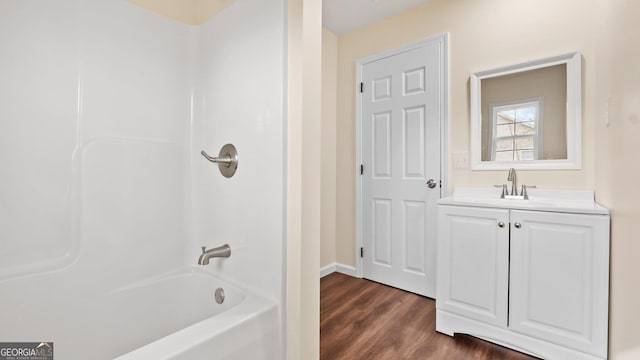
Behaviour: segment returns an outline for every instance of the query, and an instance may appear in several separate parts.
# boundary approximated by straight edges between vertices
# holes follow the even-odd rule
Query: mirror
[[[536,169],[581,169],[581,57],[578,52],[474,73],[471,76],[471,154],[473,170]]]

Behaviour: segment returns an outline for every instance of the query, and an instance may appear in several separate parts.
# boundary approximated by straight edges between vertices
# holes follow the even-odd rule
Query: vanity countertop
[[[440,199],[438,203],[444,205],[485,207],[494,208],[571,213],[609,215],[609,210],[595,202],[594,192],[587,190],[566,190],[544,189],[527,189],[529,200],[513,199],[504,199],[500,198],[502,190],[498,188],[472,187],[460,187],[455,189],[454,195]]]

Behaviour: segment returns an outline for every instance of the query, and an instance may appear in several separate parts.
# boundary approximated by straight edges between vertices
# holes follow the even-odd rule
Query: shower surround
[[[185,273],[196,271],[219,278],[260,299],[274,320],[278,347],[271,354],[276,359],[281,354],[284,287],[284,156],[285,7],[283,0],[238,0],[200,26],[189,26],[167,19],[122,0],[0,0],[0,163],[0,315],[0,342],[25,341],[54,341],[56,358],[84,359],[87,355],[73,350],[83,342],[91,343],[80,324],[87,315],[79,304],[99,303],[121,291],[178,271]],[[214,154],[225,143],[234,143],[239,153],[239,170],[231,180],[221,176],[216,167],[200,156],[201,149]],[[232,256],[194,269],[203,244],[209,248],[227,243],[232,247]],[[106,351],[92,354],[91,359],[106,359],[121,354]],[[167,316],[178,316],[183,309],[178,306],[165,309]],[[123,312],[129,311],[127,302],[120,302]],[[168,291],[173,287],[156,287]]]

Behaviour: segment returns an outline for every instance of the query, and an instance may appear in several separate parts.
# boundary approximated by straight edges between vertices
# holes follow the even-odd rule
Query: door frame
[[[362,176],[358,174],[362,163],[362,94],[360,90],[360,84],[363,79],[362,73],[365,65],[382,59],[417,49],[435,41],[440,41],[442,52],[442,62],[440,70],[440,75],[443,80],[440,90],[442,96],[440,105],[442,112],[440,120],[441,137],[440,150],[441,196],[449,193],[448,175],[449,169],[448,155],[449,145],[448,141],[449,127],[449,88],[448,43],[449,33],[444,33],[368,56],[356,60],[355,102],[356,106],[355,115],[356,135],[355,133],[356,149],[355,166],[356,172],[355,187],[356,191],[355,202],[356,217],[355,232],[355,251],[356,277],[363,278],[363,267],[360,249],[363,245],[362,234],[363,230],[362,205]]]

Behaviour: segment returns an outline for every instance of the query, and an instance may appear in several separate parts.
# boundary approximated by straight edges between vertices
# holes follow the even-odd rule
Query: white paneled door
[[[362,166],[361,198],[363,277],[419,294],[431,297],[435,296],[435,265],[437,209],[436,202],[441,196],[441,124],[444,108],[444,37],[423,43],[418,47],[365,63],[362,67],[361,107],[361,152]]]

